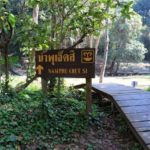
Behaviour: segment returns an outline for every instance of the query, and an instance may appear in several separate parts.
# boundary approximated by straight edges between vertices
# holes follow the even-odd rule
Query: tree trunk
[[[93,48],[93,41],[94,39],[92,35],[89,36],[89,40],[90,46],[89,44],[90,48]]]
[[[33,19],[33,21],[37,24],[38,24],[39,12],[39,4],[35,4],[37,5],[33,8],[33,15],[32,13]],[[46,80],[42,78],[41,79],[41,84],[42,90],[44,94],[47,94],[47,80]],[[34,51],[35,51],[34,47],[33,50]]]
[[[103,64],[100,71],[100,81],[98,82],[102,83],[104,78],[105,71],[107,63],[108,54],[109,46],[109,31],[107,25],[108,27],[108,20],[107,18],[106,23],[105,37],[104,53],[104,55]]]
[[[5,49],[4,57],[5,65],[5,90],[8,91],[9,77],[8,64],[8,44],[6,44]]]
[[[116,68],[115,73],[117,76],[118,69],[119,71],[120,64],[121,63],[117,61],[117,65]]]
[[[42,91],[44,95],[47,95],[48,91],[47,84],[48,84],[48,80],[46,79],[41,78]]]
[[[110,66],[109,69],[109,74],[112,75],[114,70],[114,68],[116,61],[116,56],[112,61]]]
[[[36,4],[35,8],[34,6],[32,17],[33,15],[33,20],[37,25],[38,23],[39,11],[39,4]]]
[[[44,92],[48,91],[46,92],[51,91],[49,92],[53,93],[55,85],[56,85],[56,80],[57,82],[56,78],[52,77],[50,78],[49,78],[43,82],[42,83],[42,89]],[[55,14],[53,14],[51,20],[51,29],[52,29],[50,38],[53,40],[55,39],[53,38],[57,38],[57,35],[55,31],[55,27],[57,22],[57,19]],[[52,43],[51,48],[52,49],[60,48],[62,46],[58,45],[54,44],[54,46]],[[62,34],[61,37],[62,39]],[[42,80],[44,80],[43,78]]]
[[[99,45],[101,36],[101,33],[98,38],[97,36],[95,47],[95,54],[97,57]]]

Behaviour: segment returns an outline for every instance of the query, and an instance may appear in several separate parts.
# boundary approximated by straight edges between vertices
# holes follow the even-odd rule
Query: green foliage
[[[143,34],[141,38],[141,40],[143,43],[145,47],[145,49],[146,47],[148,51],[145,56],[145,60],[149,61],[150,59],[150,27],[146,27],[146,28],[143,32]]]
[[[30,149],[34,145],[36,145],[36,148],[43,149],[51,149],[56,144],[60,144],[65,142],[69,142],[73,141],[75,137],[75,133],[83,133],[88,127],[89,123],[88,119],[85,114],[85,101],[79,101],[73,97],[63,94],[59,100],[53,96],[46,97],[42,95],[40,91],[35,91],[31,90],[22,91],[20,94],[12,92],[6,95],[5,93],[0,95],[0,110],[1,108],[0,117],[0,148],[8,149],[9,148],[15,149],[17,148]],[[96,118],[98,110],[96,106],[93,107],[94,112],[93,113],[92,118]]]
[[[87,149],[88,150],[94,150],[94,147],[90,144],[88,144]]]
[[[143,44],[139,41],[140,39],[142,27],[141,19],[138,15],[134,15],[131,20],[127,20],[123,18],[120,18],[114,25],[111,30],[110,35],[110,59],[113,59],[115,56],[117,60],[121,62],[128,61],[126,62],[133,61],[139,61],[143,60],[144,56],[145,53],[147,52]],[[129,57],[130,56],[132,57]]]
[[[119,115],[116,120],[116,123],[118,131],[122,134],[126,134],[125,133],[127,134],[129,128],[128,127],[125,120],[124,120],[123,116]]]
[[[145,48],[143,43],[141,42],[141,38],[142,32],[144,29],[144,27],[142,25],[141,18],[139,15],[135,14],[134,15],[130,20],[125,19],[127,18],[122,17],[120,18],[115,22],[114,23],[110,29],[110,34],[109,32],[110,37],[109,52],[108,58],[108,62],[110,65],[111,71],[115,72],[115,65],[117,65],[116,69],[117,68],[121,62],[141,62],[145,57],[146,52],[147,54],[147,49]],[[104,46],[104,43],[103,38],[100,46],[101,51],[102,51]]]
[[[60,99],[58,100],[55,98],[50,100],[52,101],[46,102],[45,106],[47,110],[49,121],[50,133],[54,140],[59,140],[59,142],[64,142],[69,141],[73,138],[73,134],[74,132],[78,132],[82,133],[87,125],[87,120],[84,114],[85,108],[85,104],[82,102],[78,102],[77,100],[73,99]]]
[[[13,14],[9,14],[8,17],[8,22],[13,26],[11,27],[15,27],[15,16]]]
[[[13,16],[12,13],[8,15],[8,19],[12,26],[16,23],[13,41],[10,46],[12,48],[17,46],[17,50],[21,50],[28,59],[29,63],[27,69],[27,80],[31,78],[35,73],[35,68],[34,70],[35,64],[34,57],[35,51],[40,50],[46,50],[70,47],[76,43],[81,44],[85,37],[92,35],[99,35],[100,32],[105,26],[104,20],[107,18],[112,21],[117,17],[121,15],[129,18],[131,12],[130,8],[132,4],[131,2],[123,2],[119,0],[115,1],[109,0],[85,0],[87,1],[79,0],[61,0],[57,1],[53,0],[29,0],[23,1],[11,0],[7,0],[10,4],[6,9],[14,13],[16,17]],[[35,20],[35,15],[32,14],[38,14],[37,16],[38,24]],[[105,11],[108,7],[111,11],[109,12]],[[121,13],[116,13],[116,8],[119,12]],[[39,11],[35,8],[39,7]]]
[[[134,146],[131,146],[133,147],[128,150],[143,150],[143,149],[139,143],[134,143]]]
[[[121,134],[123,134],[127,133],[128,129],[128,127],[124,119],[122,118],[121,118],[118,123],[119,123],[118,130]]]
[[[2,0],[4,1],[0,2],[0,48],[3,53],[3,55],[5,59],[4,58],[5,74],[5,90],[9,89],[8,88],[9,79],[8,62],[8,46],[11,40],[13,33],[13,29],[15,26],[15,21],[16,23],[15,17],[8,8],[9,6],[9,4],[7,0]],[[0,53],[1,55],[1,51]]]
[[[82,101],[85,100],[86,94],[85,90],[83,89],[77,90],[79,89],[74,89],[74,88],[70,86],[71,87],[66,87],[64,86],[61,90],[61,94],[68,97],[69,98],[75,97],[73,98],[80,100],[78,101]],[[55,95],[57,95],[58,94],[56,89],[55,91]]]
[[[135,4],[134,6],[134,10],[139,14],[141,15],[143,24],[147,26],[145,31],[143,33],[142,38],[141,38],[143,43],[144,43],[145,48],[149,49],[148,50],[148,53],[146,55],[145,60],[149,61],[150,55],[150,43],[149,45],[150,41],[149,37],[150,29],[149,31],[150,23],[150,4],[148,0],[138,0]]]
[[[8,59],[8,63],[12,65],[12,64],[16,64],[20,61],[19,60],[18,56],[9,56]],[[0,64],[4,64],[4,62],[5,62],[3,57],[0,57]]]
[[[139,0],[135,3],[134,8],[134,10],[139,14],[142,16],[143,20],[143,24],[145,25],[146,24],[148,26],[150,26],[150,12],[149,14],[150,10],[150,5],[149,0]]]
[[[128,126],[127,125],[126,121],[125,121],[123,116],[121,115],[117,115],[116,120],[115,118],[117,128],[120,133],[121,134],[125,136],[129,136],[128,135],[130,131]],[[142,150],[142,146],[138,143],[135,141],[133,145],[129,150]]]
[[[10,12],[8,8],[9,6],[9,5],[8,1],[4,1],[0,3],[0,28],[2,31],[3,29],[6,34],[8,33],[10,29],[10,24],[13,28],[15,25],[16,20],[14,15]]]
[[[126,57],[125,55],[126,63],[127,61],[134,62],[142,62],[140,61],[144,60],[145,56],[145,54],[147,51],[147,50],[144,46],[140,41],[134,41],[136,40],[132,41],[128,44],[126,46],[126,53],[125,51],[126,55],[125,53]]]
[[[116,9],[122,10],[122,15],[126,16],[130,16],[130,8],[132,4],[131,2],[127,3],[127,2],[112,1],[92,0],[83,1],[79,0],[76,1],[72,0],[62,0],[58,1],[50,0],[44,0],[40,1],[34,0],[28,0],[23,6],[25,11],[21,11],[18,13],[17,20],[16,36],[16,41],[21,42],[22,50],[29,54],[29,53],[34,46],[37,50],[42,50],[54,48],[60,48],[64,47],[65,40],[69,42],[69,39],[73,39],[74,42],[77,35],[81,36],[85,34],[86,37],[89,34],[98,34],[104,26],[103,22],[107,17],[113,20],[116,16],[115,8]],[[34,22],[31,13],[31,9],[34,9],[38,3],[40,8],[39,17],[39,21],[37,26]],[[106,12],[106,7],[110,7],[111,11],[110,13]],[[20,2],[20,8],[22,6]],[[13,3],[10,4],[14,5]],[[18,29],[19,26],[19,31]]]
[[[150,91],[150,87],[146,90],[149,91]]]

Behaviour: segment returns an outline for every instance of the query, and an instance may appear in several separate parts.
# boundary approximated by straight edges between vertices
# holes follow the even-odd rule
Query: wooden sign
[[[57,50],[50,50],[45,52],[39,51],[36,52],[36,72],[37,76],[44,78],[53,77],[66,77],[85,78],[93,78],[95,75],[95,49],[87,48],[83,48],[85,49],[79,49],[63,50],[65,49]]]

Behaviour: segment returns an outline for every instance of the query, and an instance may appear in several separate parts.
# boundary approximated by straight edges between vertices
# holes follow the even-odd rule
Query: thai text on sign
[[[88,48],[86,49],[80,49],[62,50],[50,50],[45,52],[41,52],[41,51],[36,52],[36,72],[37,76],[40,76],[44,78],[49,77],[91,77],[91,78],[95,76],[95,49]]]
[[[40,53],[42,54],[38,55],[38,60],[39,64],[41,62],[50,63],[51,65],[55,65],[57,63],[71,62],[75,62],[75,51],[73,50],[69,51],[69,52],[68,54],[64,53],[64,50],[60,50],[62,51],[59,51],[55,54],[53,54],[49,53],[51,54],[44,53],[46,54]]]

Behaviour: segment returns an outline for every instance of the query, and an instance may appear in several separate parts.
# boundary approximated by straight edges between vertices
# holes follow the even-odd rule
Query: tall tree
[[[106,25],[105,33],[104,44],[104,55],[102,67],[100,69],[100,83],[104,82],[103,81],[106,68],[108,56],[109,44],[109,28],[108,30],[109,21],[107,18],[105,22],[107,23],[105,23]],[[107,6],[106,11],[109,12],[109,8]]]
[[[0,4],[0,48],[2,51],[2,53],[4,57],[5,74],[5,90],[8,90],[9,78],[8,61],[8,47],[12,37],[13,33],[13,29],[15,25],[15,18],[13,14],[9,11],[8,6],[9,8],[9,3],[6,1],[2,1]]]
[[[143,28],[140,16],[135,14],[136,15],[132,16],[132,19],[128,20],[123,17],[119,18],[113,25],[110,30],[110,45],[109,47],[110,51],[108,59],[110,75],[116,73],[119,68],[120,63],[123,62],[138,62],[143,60],[144,58],[144,56],[147,51],[144,47],[144,46],[140,40],[141,38]],[[100,49],[102,49],[104,44],[103,43],[102,48]]]
[[[119,15],[129,16],[129,11],[130,3],[123,2],[118,0],[113,1],[111,0],[75,0],[77,1],[71,0],[58,0],[60,1],[52,0],[43,0],[39,1],[35,0],[28,0],[26,1],[22,0],[22,5],[24,9],[21,14],[18,15],[17,19],[17,23],[18,27],[16,31],[16,41],[21,44],[20,46],[23,53],[28,57],[30,57],[32,49],[36,46],[36,50],[48,50],[61,48],[65,48],[70,49],[76,47],[80,44],[80,47],[84,47],[85,38],[89,36],[98,35],[101,29],[105,26],[104,22],[108,17],[111,21],[119,14],[116,14],[115,9],[119,9],[121,13]],[[35,6],[39,2],[40,7],[38,24],[35,24],[32,18],[32,11]],[[106,11],[106,7],[110,8],[111,11],[109,12]],[[30,71],[29,73],[34,76],[34,72]],[[30,76],[28,77],[33,79]]]
[[[146,27],[146,28],[143,32],[141,39],[141,40],[143,43],[145,47],[145,49],[146,47],[148,51],[145,55],[145,59],[146,61],[150,61],[150,27]]]
[[[148,61],[150,60],[150,43],[149,45],[150,41],[149,35],[150,33],[150,1],[148,0],[138,0],[135,4],[134,6],[134,10],[139,14],[140,14],[142,18],[143,24],[147,26],[144,32],[143,31],[142,41],[144,44],[144,45],[148,50],[148,51],[145,55],[145,57],[146,55],[145,60]]]

